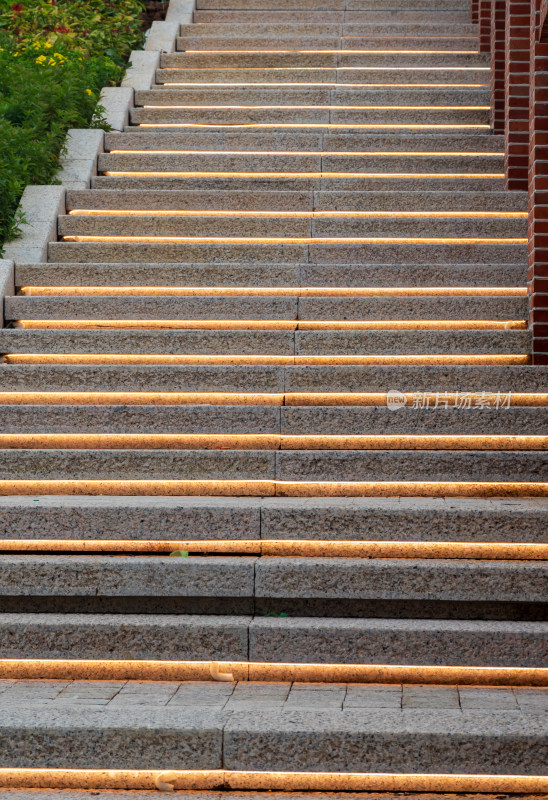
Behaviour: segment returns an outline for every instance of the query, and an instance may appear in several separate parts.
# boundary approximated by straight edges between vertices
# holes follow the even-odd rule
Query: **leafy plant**
[[[16,208],[26,184],[46,184],[54,182],[67,130],[90,126],[108,129],[97,101],[102,87],[119,83],[123,75],[125,62],[130,51],[142,43],[141,20],[142,0],[25,0],[17,4],[0,0],[0,243],[17,235],[25,221]]]

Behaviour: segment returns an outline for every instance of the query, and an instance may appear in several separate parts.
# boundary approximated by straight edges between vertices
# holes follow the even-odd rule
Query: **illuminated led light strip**
[[[269,557],[380,559],[440,559],[463,560],[548,560],[548,544],[500,543],[376,541],[254,540],[152,540],[145,541],[117,540],[26,539],[16,540],[0,539],[0,552],[21,553],[30,552],[94,554],[109,553],[138,553],[163,555],[182,550],[194,554],[241,554]],[[548,684],[548,669],[546,675]]]
[[[104,354],[10,353],[3,356],[4,363],[9,364],[125,364],[172,365],[182,364],[253,365],[426,365],[526,365],[531,363],[531,356],[527,354],[468,354],[456,355],[452,354],[358,355],[257,355],[253,354],[199,355],[180,354],[176,355],[144,354]]]
[[[211,681],[214,673],[232,675],[234,681],[287,682],[402,684],[548,687],[548,668],[509,667],[349,664],[330,664],[287,662],[274,663],[235,661],[108,660],[90,659],[33,659],[0,659],[0,680],[122,680],[165,681]],[[0,786],[4,776],[0,769]]]
[[[152,150],[122,149],[113,149],[107,154],[150,155],[161,155],[170,154],[195,156],[200,155],[217,156],[234,155],[251,156],[276,156],[355,157],[417,157],[440,158],[450,157],[503,158],[504,152],[478,152],[438,151],[434,152],[426,151],[325,151],[315,150],[303,151],[281,150],[187,150],[183,149],[171,150],[156,149]]]
[[[276,109],[280,110],[291,109],[327,109],[331,111],[349,110],[366,111],[364,110],[379,111],[393,110],[402,111],[416,110],[425,111],[489,111],[491,106],[439,106],[389,105],[385,106],[373,105],[354,106],[350,105],[339,105],[283,104],[285,105],[249,104],[244,105],[235,103],[236,104],[210,105],[202,105],[186,104],[182,105],[160,104],[146,104],[139,107],[142,109],[183,110],[223,110]]]
[[[358,83],[329,81],[319,82],[295,82],[291,81],[259,82],[246,81],[242,82],[202,82],[192,81],[190,82],[162,82],[161,87],[209,88],[256,87],[276,88],[281,87],[290,87],[351,88],[363,88],[376,89],[381,87],[414,89],[419,88],[442,88],[446,89],[459,88],[473,89],[486,88],[490,84],[458,83],[421,83],[417,82],[409,83]]]
[[[478,50],[440,50],[358,50],[324,49],[320,50],[286,49],[282,49],[273,50],[264,49],[256,50],[243,50],[239,49],[231,50],[217,50],[213,49],[203,50],[191,50],[187,49],[177,52],[178,55],[183,55],[187,53],[204,55],[211,54],[245,54],[254,53],[277,54],[286,54],[297,55],[304,53],[349,55],[360,54],[367,54],[371,55],[386,54],[412,55],[423,54],[444,55],[448,54],[452,55],[461,54],[478,56]],[[482,69],[481,66],[476,69]],[[173,69],[181,69],[177,67]]]
[[[214,123],[184,122],[176,123],[161,122],[159,123],[138,123],[135,127],[148,128],[195,128],[200,129],[219,128],[225,130],[232,130],[241,128],[290,129],[323,128],[333,130],[346,129],[389,130],[466,130],[470,129],[477,130],[490,130],[490,124],[418,124],[414,123],[404,124],[385,123],[365,124],[349,123],[345,124],[321,123],[275,123],[253,122],[227,123],[218,122]]]
[[[383,236],[345,237],[269,237],[187,236],[151,236],[67,235],[62,238],[63,242],[82,243],[104,242],[121,243],[169,243],[192,244],[298,244],[302,245],[317,244],[439,244],[462,245],[489,244],[515,244],[523,245],[528,243],[528,238],[496,238],[488,237],[482,238],[412,237],[387,237]]]
[[[311,330],[453,330],[527,330],[526,320],[414,320],[354,321],[302,321],[280,320],[171,320],[154,319],[134,320],[63,319],[56,319],[16,320],[14,327],[24,329],[58,329],[159,330],[233,330],[237,331],[254,330],[282,330],[286,331]]]
[[[504,173],[426,173],[414,172],[410,173],[356,172],[256,172],[192,171],[128,170],[108,170],[101,173],[106,176],[117,177],[161,177],[202,178],[209,177],[236,178],[298,178],[309,179],[334,178],[402,179],[503,179]]]
[[[247,210],[218,210],[214,211],[197,209],[191,210],[100,209],[72,209],[67,214],[74,216],[131,216],[156,217],[217,218],[247,217],[252,218],[302,218],[306,219],[325,218],[355,218],[359,219],[380,218],[426,218],[443,219],[447,218],[502,219],[524,219],[528,217],[527,212],[492,212],[470,211],[417,211],[413,212],[399,211],[309,211]]]
[[[230,71],[242,70],[247,72],[258,71],[278,72],[287,71],[325,71],[329,72],[354,71],[369,71],[432,72],[459,71],[490,72],[490,67],[458,66],[392,66],[388,65],[374,66],[334,66],[320,67],[308,66],[250,67],[244,66],[227,67]],[[201,72],[226,71],[221,67],[189,67],[184,65],[179,67],[163,67],[162,72],[192,70]],[[326,52],[339,53],[342,51],[261,51],[267,53],[286,53],[297,54],[301,52]],[[351,52],[392,53],[396,51],[353,51]],[[411,53],[427,52],[439,54],[440,51],[403,51]],[[221,52],[225,54],[232,51],[196,51],[202,53],[210,53]],[[456,51],[448,51],[452,53]]]
[[[118,392],[13,391],[0,393],[0,405],[208,405],[295,406],[387,406],[389,395],[385,393],[280,393],[180,392]],[[442,407],[469,400],[472,406],[481,403],[490,407],[503,402],[507,405],[519,407],[539,407],[548,405],[548,393],[479,392],[420,392],[420,398],[426,407]],[[416,393],[408,392],[397,395],[404,406],[414,407]]]
[[[471,793],[506,793],[543,794],[548,791],[548,776],[505,775],[373,773],[265,772],[216,770],[152,770],[17,768],[0,768],[0,785],[6,788],[100,789],[185,790],[298,791],[331,792],[335,791]]]
[[[114,286],[25,286],[19,289],[21,295],[30,296],[237,296],[262,296],[329,297],[333,296],[354,297],[462,296],[485,296],[494,297],[498,296],[527,297],[527,287],[373,287],[367,288],[357,287],[215,287],[133,286],[122,287]]]
[[[174,450],[194,449],[205,450],[461,450],[496,450],[515,451],[522,450],[541,451],[548,450],[548,436],[536,435],[464,435],[456,434],[434,435],[398,434],[378,435],[297,435],[259,434],[227,434],[139,433],[0,433],[0,449],[74,449],[87,450],[110,449],[151,449]]]
[[[261,497],[400,497],[527,498],[541,497],[548,498],[548,483],[536,482],[501,482],[349,481],[325,481],[227,480],[45,480],[0,480],[0,496],[86,495],[99,496],[213,496],[232,497],[236,496]]]

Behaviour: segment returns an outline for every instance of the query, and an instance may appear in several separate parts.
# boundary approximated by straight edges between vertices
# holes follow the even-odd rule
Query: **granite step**
[[[242,9],[257,10],[286,9],[293,10],[298,8],[322,11],[326,9],[351,9],[374,10],[378,9],[378,3],[374,0],[299,0],[298,4],[295,0],[246,0],[196,0],[196,10],[221,9]],[[382,8],[388,11],[406,9],[446,11],[467,10],[468,6],[466,0],[408,0],[404,3],[400,0],[384,0]]]
[[[252,193],[260,191],[272,192],[287,191],[305,192],[324,191],[346,192],[350,197],[357,192],[403,192],[418,191],[422,193],[443,191],[448,192],[498,193],[504,190],[504,178],[487,178],[467,173],[455,173],[453,178],[445,178],[439,173],[420,178],[417,174],[410,176],[399,173],[387,176],[368,173],[368,178],[354,173],[350,176],[342,174],[335,178],[325,177],[303,177],[299,175],[287,176],[276,174],[272,177],[258,173],[245,173],[246,178],[237,173],[206,174],[200,173],[184,177],[162,173],[147,176],[139,173],[92,177],[91,190],[119,191],[123,190],[144,191],[211,191],[218,193],[240,191]]]
[[[150,213],[143,215],[68,215],[58,217],[58,236],[67,241],[78,241],[77,237],[90,236],[100,238],[117,237],[147,237],[168,241],[173,237],[203,239],[210,237],[225,239],[251,238],[261,241],[272,239],[292,241],[327,239],[336,240],[391,237],[434,238],[468,238],[476,240],[495,239],[500,244],[521,242],[525,244],[527,233],[527,219],[476,217],[414,217],[398,216],[397,212],[390,216],[354,216],[351,212],[348,217],[334,216],[279,216],[239,216],[237,212],[233,215],[223,216],[201,215],[199,211],[192,215],[157,215]]]
[[[457,70],[467,67],[473,70],[482,70],[482,74],[486,76],[488,68],[485,54],[479,54],[472,50],[452,52],[444,49],[423,52],[410,50],[403,50],[396,53],[389,50],[376,50],[364,52],[341,49],[337,50],[309,51],[295,52],[288,50],[277,48],[270,51],[253,50],[248,53],[228,50],[204,52],[200,50],[195,52],[178,51],[161,56],[160,69],[249,69],[253,68],[266,69],[280,68],[291,69],[344,69],[353,67],[377,70],[384,68],[390,70],[400,66],[411,70],[423,68]]]
[[[178,364],[158,365],[96,364],[29,364],[5,363],[0,365],[3,391],[146,392],[193,392],[280,393],[285,390],[289,393],[386,393],[389,388],[407,393],[444,392],[502,392],[541,393],[546,391],[546,369],[538,366],[486,365],[431,365],[307,366],[231,365],[226,366],[206,365],[199,366]]]
[[[380,21],[345,23],[304,22],[300,23],[269,22],[255,23],[212,23],[197,27],[193,24],[180,24],[179,35],[184,42],[185,37],[199,38],[203,36],[221,36],[225,39],[247,37],[276,36],[282,39],[301,36],[313,37],[344,36],[362,37],[409,36],[439,37],[450,36],[457,38],[469,36],[474,37],[477,33],[477,26],[472,24],[434,21],[430,20],[410,23],[387,20]]]
[[[441,263],[389,264],[377,263],[347,264],[342,271],[338,265],[324,264],[297,264],[263,263],[259,271],[255,265],[247,263],[161,263],[77,263],[68,261],[55,263],[16,264],[16,286],[33,293],[32,287],[109,287],[114,291],[130,287],[167,287],[173,290],[182,286],[199,294],[201,288],[222,287],[227,290],[252,290],[254,286],[267,294],[270,288],[294,290],[316,288],[321,292],[324,287],[327,292],[340,289],[358,294],[359,290],[391,287],[396,290],[413,287],[417,290],[432,288],[439,290],[443,288],[460,289],[464,287],[518,289],[522,294],[526,279],[526,264],[475,264]]]
[[[130,151],[195,150],[224,151],[229,150],[280,151],[378,151],[391,152],[423,151],[441,153],[454,151],[480,153],[503,153],[504,147],[503,137],[478,133],[447,132],[443,137],[424,131],[418,141],[416,134],[404,133],[394,130],[389,136],[350,129],[341,131],[324,128],[317,129],[273,132],[267,129],[260,132],[244,129],[212,131],[208,128],[194,128],[186,131],[154,132],[139,129],[122,133],[107,133],[105,137],[105,151]],[[526,198],[526,192],[506,192],[511,197]]]
[[[177,51],[184,51],[238,51],[258,51],[271,50],[276,51],[303,50],[326,51],[339,50],[355,51],[364,50],[415,50],[419,49],[449,52],[468,51],[478,58],[477,53],[471,49],[474,45],[470,36],[461,36],[457,35],[440,38],[438,34],[429,32],[424,35],[412,35],[407,32],[391,35],[348,36],[330,35],[297,35],[288,31],[285,36],[266,33],[261,36],[246,35],[225,37],[221,34],[213,35],[203,31],[201,36],[190,34],[177,38]]]
[[[521,483],[546,484],[548,477],[548,455],[545,451],[463,450],[248,450],[120,449],[1,449],[0,480],[5,482],[20,481],[172,481],[195,482],[197,492],[190,485],[172,494],[223,494],[223,487],[207,487],[200,482],[238,481],[247,483],[237,493],[245,496],[268,495],[272,481],[296,483],[325,482],[386,482],[499,483],[491,494],[497,498],[505,494],[504,485]],[[387,486],[383,496],[399,496],[402,492]],[[34,485],[22,494],[38,495],[51,492],[39,492]],[[317,489],[304,487],[306,496],[317,496]],[[369,496],[372,489],[361,489],[357,496]],[[531,496],[524,489],[523,496]],[[154,493],[166,494],[165,490]]]
[[[216,153],[194,151],[187,153],[116,153],[99,155],[98,172],[189,172],[283,173],[312,173],[312,177],[326,173],[398,173],[404,175],[408,173],[478,173],[497,178],[503,167],[503,155],[486,155],[439,153],[432,154],[422,153],[396,154],[372,153],[323,153],[297,154],[272,151],[266,154],[241,151]]]
[[[211,66],[201,68],[181,67],[161,68],[156,71],[156,83],[161,86],[169,86],[180,83],[187,85],[204,84],[245,84],[252,86],[259,84],[359,84],[364,86],[377,85],[438,84],[449,87],[465,84],[488,85],[488,70],[481,67],[474,69],[443,68],[419,69],[411,67],[403,71],[384,68],[371,68],[365,69],[353,68],[277,66],[273,69],[262,65],[254,68],[249,66],[216,68]]]
[[[527,313],[527,299],[499,297],[422,297],[398,298],[388,297],[346,298],[294,297],[144,297],[39,297],[31,296],[25,297],[6,297],[4,317],[9,321],[31,319],[96,319],[233,320],[344,321],[413,320],[492,320],[511,321],[525,320]]]
[[[440,103],[438,107],[427,100],[407,108],[403,102],[401,107],[393,105],[387,108],[382,105],[370,105],[364,101],[359,104],[315,105],[303,103],[292,106],[279,101],[268,104],[260,103],[246,107],[238,107],[236,99],[225,105],[220,98],[218,102],[193,108],[190,102],[177,108],[153,107],[129,109],[131,125],[181,123],[233,125],[238,124],[261,123],[283,124],[292,123],[341,124],[348,126],[363,124],[375,125],[381,128],[396,124],[401,125],[433,124],[440,125],[489,125],[489,110],[486,105],[474,104],[464,107],[457,105],[445,107]]]
[[[294,356],[313,358],[318,356],[417,355],[528,355],[530,348],[530,332],[525,330],[445,330],[308,330],[298,331],[288,330],[178,329],[167,322],[159,329],[108,327],[97,322],[95,327],[67,329],[53,324],[51,328],[30,327],[0,330],[0,353],[116,354],[201,355],[205,356],[223,354],[228,361],[232,355],[253,355]]]
[[[144,707],[134,702],[118,704],[118,710],[84,708],[69,704],[52,716],[52,707],[15,706],[7,709],[0,727],[1,765],[21,767],[71,767],[103,769],[153,770],[145,785],[180,785],[171,770],[187,769],[220,771],[219,786],[230,782],[230,770],[268,773],[256,785],[271,786],[273,772],[327,771],[344,785],[344,772],[367,773],[373,764],[379,773],[401,773],[403,786],[406,774],[429,771],[448,774],[449,786],[452,778],[465,772],[504,776],[510,772],[517,776],[545,774],[546,723],[542,715],[528,709],[514,715],[506,710],[407,709],[377,710],[358,708],[343,712],[320,700],[310,708],[284,711],[274,710],[266,694],[266,704],[259,703],[250,710],[228,713],[196,704],[186,707]],[[129,786],[140,780],[143,773],[132,773]],[[310,785],[310,777],[302,776],[303,786]],[[240,786],[246,786],[245,775],[240,775]],[[410,744],[408,729],[413,729],[413,738]],[[94,786],[92,772],[87,783]],[[490,785],[498,786],[494,777]]]
[[[0,501],[0,537],[12,540],[64,539],[125,540],[130,530],[132,541],[165,540],[180,540],[182,535],[192,540],[301,540],[362,541],[515,543],[518,531],[520,543],[546,543],[546,520],[548,513],[548,500],[512,500],[404,498],[334,498],[286,499],[282,498],[108,497],[2,497]]]
[[[396,238],[386,243],[348,244],[315,243],[305,244],[248,242],[243,244],[238,242],[157,244],[152,243],[94,242],[81,243],[55,242],[49,244],[48,260],[53,263],[71,262],[152,263],[174,262],[217,263],[251,263],[260,264],[276,262],[282,264],[299,264],[307,261],[312,264],[361,264],[365,262],[373,263],[420,264],[430,263],[439,264],[494,263],[507,264],[526,263],[526,244],[487,243],[483,244],[439,243],[399,243]]]
[[[37,555],[3,555],[0,594],[3,613],[63,612],[68,613],[181,613],[221,615],[287,613],[291,616],[368,617],[459,619],[545,620],[547,565],[536,561],[334,558],[195,556],[177,560],[169,556]]]
[[[313,68],[326,69],[340,67],[370,67],[376,70],[384,67],[388,69],[400,66],[412,68],[425,67],[439,68],[448,70],[465,66],[481,70],[484,77],[489,73],[485,54],[480,54],[471,50],[452,53],[443,49],[430,52],[417,52],[410,49],[401,51],[396,54],[380,50],[376,52],[354,53],[347,50],[335,52],[292,52],[277,48],[275,51],[242,53],[227,51],[221,53],[179,52],[162,54],[159,68],[216,69],[260,68],[264,69],[279,68]]]
[[[6,658],[23,658],[30,651],[38,658],[60,659],[75,658],[100,659],[214,660],[267,662],[411,665],[533,667],[543,663],[548,633],[547,623],[540,621],[482,620],[448,620],[388,618],[369,619],[296,617],[268,617],[165,614],[133,614],[129,615],[80,613],[38,613],[0,613],[0,628]]]
[[[252,192],[215,192],[202,190],[161,192],[149,191],[145,194],[139,191],[78,190],[67,192],[67,210],[73,214],[84,214],[89,210],[184,211],[232,211],[236,216],[238,211],[282,211],[286,212],[367,211],[441,212],[448,213],[452,211],[475,212],[480,220],[482,215],[510,213],[525,215],[526,200],[520,192],[412,192],[298,192],[294,191]]]
[[[231,24],[264,23],[277,25],[281,23],[294,24],[318,22],[318,14],[316,10],[196,10],[193,15],[193,23],[198,24]],[[402,9],[391,13],[384,10],[341,10],[325,9],[321,15],[322,23],[351,24],[359,23],[378,24],[393,23],[415,25],[423,23],[432,24],[432,14],[430,10],[408,10]],[[436,24],[447,24],[465,25],[469,23],[469,13],[464,10],[440,10],[436,15]]]
[[[128,405],[124,399],[105,404],[84,406],[63,404],[63,399],[54,405],[35,405],[30,401],[24,405],[0,405],[0,433],[5,434],[63,433],[154,434],[272,434],[275,442],[281,436],[311,436],[416,435],[454,435],[500,436],[523,435],[548,436],[548,408],[544,407],[505,407],[505,395],[501,396],[499,409],[489,401],[489,407],[456,408],[438,392],[439,408],[402,408],[396,413],[385,406],[353,406],[351,399],[346,407],[315,406],[311,407],[283,407],[256,405],[179,405],[175,399],[168,405]]]

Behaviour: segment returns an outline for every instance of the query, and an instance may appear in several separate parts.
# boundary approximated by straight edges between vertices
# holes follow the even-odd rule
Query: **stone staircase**
[[[548,385],[546,368],[531,365],[526,289],[528,204],[525,193],[503,191],[503,139],[489,133],[489,72],[462,0],[199,0],[192,25],[181,25],[176,53],[164,55],[152,90],[137,92],[130,128],[109,134],[90,191],[71,191],[47,263],[16,265],[17,294],[5,300],[6,328],[0,330],[0,598],[1,658],[16,660],[22,677],[32,658],[59,662],[70,682],[70,660],[212,662],[441,668],[436,677],[416,682],[447,683],[445,668],[456,668],[453,683],[467,683],[464,667],[497,668],[510,684],[522,669],[547,668]],[[349,773],[546,775],[545,695],[519,680],[535,702],[497,706],[487,688],[479,705],[409,704],[387,711],[383,704],[329,705],[326,692],[340,684],[319,683],[316,703],[281,707],[269,682],[249,684],[248,706],[209,704],[210,683],[180,685],[188,708],[48,706],[29,696],[8,706],[0,730],[0,767],[239,770]],[[174,549],[189,552],[189,558],[166,558]]]

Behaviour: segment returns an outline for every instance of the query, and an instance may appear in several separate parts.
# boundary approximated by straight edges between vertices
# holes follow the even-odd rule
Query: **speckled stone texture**
[[[116,659],[203,660],[216,659],[246,661],[248,657],[248,629],[251,617],[243,615],[233,616],[162,614],[128,614],[122,619],[118,614],[63,614],[19,613],[14,615],[0,613],[0,624],[3,658],[51,658]]]
[[[145,540],[152,538],[169,539],[208,539],[214,534],[217,539],[259,539],[261,530],[261,501],[253,499],[195,498],[167,498],[64,497],[18,498],[0,497],[0,536],[7,538],[88,538],[92,531],[94,538]]]
[[[417,664],[475,666],[534,666],[545,663],[548,644],[548,626],[543,622],[421,619],[371,619],[255,618],[250,626],[250,660],[287,662],[308,660],[321,663]]]
[[[420,712],[404,711],[402,715],[382,710],[338,714],[331,712],[296,712],[278,717],[270,713],[253,715],[234,714],[225,727],[223,755],[228,768],[247,769],[312,771],[317,770],[373,772],[437,773],[443,763],[444,772],[486,774],[546,774],[546,722],[536,715],[518,719],[510,714],[471,712],[457,716],[453,711]]]

